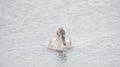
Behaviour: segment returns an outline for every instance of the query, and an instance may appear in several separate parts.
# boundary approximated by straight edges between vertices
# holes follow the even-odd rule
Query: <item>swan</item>
[[[60,51],[68,48],[72,48],[72,44],[71,39],[67,36],[66,35],[65,30],[62,28],[58,28],[55,33],[55,34],[50,40],[48,45],[48,49],[59,50],[60,50]]]

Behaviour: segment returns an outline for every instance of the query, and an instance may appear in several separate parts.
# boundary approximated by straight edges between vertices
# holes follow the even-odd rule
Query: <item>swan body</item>
[[[63,50],[68,48],[72,48],[72,43],[70,38],[65,35],[65,32],[63,28],[58,28],[56,31],[55,35],[50,39],[48,46],[49,49],[58,50]]]

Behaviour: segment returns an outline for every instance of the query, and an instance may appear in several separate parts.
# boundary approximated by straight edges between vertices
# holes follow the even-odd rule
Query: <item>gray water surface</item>
[[[0,67],[120,67],[120,1],[118,0],[0,0]],[[62,52],[52,51],[47,49],[48,42],[52,36],[57,27],[63,27],[66,31],[67,35],[72,39],[73,45],[74,46],[72,49]]]

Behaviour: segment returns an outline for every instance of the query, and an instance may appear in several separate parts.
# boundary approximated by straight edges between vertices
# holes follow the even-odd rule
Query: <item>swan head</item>
[[[62,41],[64,45],[66,45],[65,36],[65,30],[62,28],[58,28],[56,32],[57,36],[60,38],[61,38]]]

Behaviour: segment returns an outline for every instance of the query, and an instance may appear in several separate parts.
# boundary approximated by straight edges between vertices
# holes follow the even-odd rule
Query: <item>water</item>
[[[0,0],[0,67],[119,67],[120,65],[120,1],[118,0],[65,0],[10,0]],[[74,48],[63,52],[52,51],[47,49],[48,42],[50,39],[56,28],[58,28],[59,27],[63,27],[66,31],[68,36],[70,36],[72,40]]]

